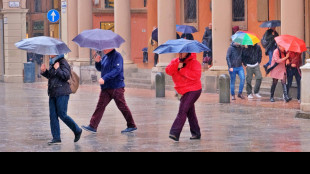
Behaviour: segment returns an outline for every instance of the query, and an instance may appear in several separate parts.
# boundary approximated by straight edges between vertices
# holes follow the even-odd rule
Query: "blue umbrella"
[[[119,48],[125,41],[122,37],[112,31],[108,30],[95,29],[91,30],[88,30],[84,31],[75,38],[72,40],[76,43],[81,47],[83,47],[93,49],[99,51],[105,50],[106,49],[110,49]]]
[[[32,53],[44,55],[60,55],[69,53],[71,51],[65,43],[60,40],[53,38],[43,36],[41,37],[37,37],[26,39],[23,40],[15,44],[16,47],[22,50],[24,50]]]
[[[274,21],[269,21],[265,22],[259,26],[262,28],[274,28],[282,26],[281,25],[281,21],[279,20],[272,20]]]
[[[206,51],[211,51],[208,47],[204,45],[199,42],[194,40],[179,39],[177,40],[170,40],[164,44],[159,46],[154,52],[154,53],[159,54],[180,53],[198,53]]]
[[[176,30],[179,32],[186,34],[190,34],[198,32],[196,28],[192,26],[184,25],[177,25]]]

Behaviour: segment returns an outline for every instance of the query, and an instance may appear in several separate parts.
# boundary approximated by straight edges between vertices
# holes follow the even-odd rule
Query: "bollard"
[[[225,75],[221,75],[219,78],[219,89],[220,89],[219,93],[220,93],[219,97],[220,99],[220,103],[230,103],[230,76],[226,74]]]
[[[35,81],[35,63],[29,62],[30,63],[25,63],[24,66],[24,83],[34,83]]]
[[[161,98],[165,97],[165,74],[161,72],[160,72],[156,74],[155,81],[156,97],[157,98]]]

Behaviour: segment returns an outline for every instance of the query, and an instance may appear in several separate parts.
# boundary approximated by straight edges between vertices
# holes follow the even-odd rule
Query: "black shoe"
[[[55,139],[51,140],[52,141],[48,142],[48,145],[52,146],[53,145],[61,145],[62,141],[61,143],[61,140],[53,140]]]
[[[286,103],[290,102],[292,99],[293,98],[289,98],[288,93],[288,92],[286,84],[282,84],[283,90],[283,92],[284,96],[283,96]]]
[[[179,138],[175,137],[177,136],[171,135],[170,134],[169,138],[177,142],[179,142]]]
[[[80,133],[76,134],[75,133],[75,137],[74,142],[76,143],[80,140],[83,130],[81,129]]]
[[[189,139],[191,140],[201,140],[201,136],[194,136]]]
[[[274,103],[276,101],[274,100],[276,99],[272,98],[271,97],[270,102]]]

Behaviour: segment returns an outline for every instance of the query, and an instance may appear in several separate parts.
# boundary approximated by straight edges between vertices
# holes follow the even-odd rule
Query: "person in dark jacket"
[[[243,93],[244,86],[245,82],[245,74],[242,63],[242,54],[243,50],[241,45],[233,42],[229,48],[227,54],[227,62],[231,79],[231,90],[232,100],[236,100],[235,93],[235,89],[236,75],[238,74],[240,78],[240,85],[239,90],[238,97],[242,99],[246,99],[245,98],[242,93]]]
[[[53,140],[47,144],[52,145],[56,145],[61,144],[59,118],[74,132],[75,138],[74,142],[78,142],[80,138],[82,133],[82,129],[76,124],[74,120],[67,115],[69,97],[72,92],[70,86],[68,82],[71,76],[71,69],[68,63],[64,58],[64,54],[60,56],[51,56],[50,61],[50,67],[48,71],[44,63],[41,67],[41,74],[48,79],[48,93],[49,97],[50,117],[50,121],[51,131],[53,136]]]
[[[89,132],[93,133],[97,133],[97,130],[102,118],[106,108],[111,101],[114,100],[117,106],[122,113],[127,122],[127,129],[123,130],[122,133],[132,132],[137,130],[137,127],[135,123],[131,112],[126,102],[124,94],[125,90],[123,62],[123,58],[120,53],[118,53],[115,49],[103,50],[105,55],[102,59],[98,54],[95,59],[96,65],[96,69],[101,72],[101,77],[99,81],[101,88],[101,92],[98,104],[96,109],[91,119],[89,126],[82,126],[83,129]]]
[[[269,66],[271,66],[273,56],[274,52],[277,48],[277,44],[276,43],[275,38],[279,36],[278,31],[277,33],[276,28],[271,28],[267,30],[263,37],[262,42],[266,52],[265,53],[268,57],[269,55],[269,59],[268,63],[264,65],[264,67],[267,73],[267,71]]]
[[[213,44],[212,37],[212,22],[211,24],[210,22],[209,27],[207,27],[203,37],[203,39],[202,43],[208,47],[211,51],[208,51],[204,52],[203,57],[208,57],[212,58],[213,57],[212,50],[212,42]],[[211,60],[209,63],[208,61],[209,65],[213,65],[212,64]]]
[[[302,66],[302,58],[300,53],[297,53],[291,52],[288,60],[286,65],[287,71],[287,78],[288,82],[287,87],[287,92],[289,96],[290,88],[292,87],[294,75],[296,80],[297,86],[297,98],[300,104],[301,102],[301,80],[302,76],[301,75],[301,71],[300,67]]]
[[[189,34],[182,34],[181,38],[184,39],[190,40],[194,40],[194,36],[192,34],[188,33]]]
[[[246,79],[247,85],[247,89],[248,99],[252,99],[255,97],[254,96],[257,98],[262,98],[262,97],[259,93],[262,82],[263,77],[260,69],[260,65],[262,61],[262,51],[261,47],[257,44],[253,46],[248,46],[248,48],[244,48],[243,53],[243,63],[246,67],[247,74]],[[253,97],[253,89],[252,85],[253,75],[255,75],[256,80],[256,84],[254,90],[254,95]]]

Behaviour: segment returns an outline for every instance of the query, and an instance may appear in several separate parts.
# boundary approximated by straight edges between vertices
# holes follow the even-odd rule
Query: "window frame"
[[[192,22],[188,23],[185,21],[185,0],[181,0],[180,2],[181,10],[180,9],[181,15],[181,25],[188,25],[196,27],[197,31],[199,28],[199,0],[196,0],[196,12],[197,20],[196,22]]]
[[[246,30],[244,31],[248,30],[248,0],[244,0],[245,10],[245,20],[243,21],[234,21],[232,17],[232,27],[237,26],[241,27],[240,28],[240,30]],[[233,17],[233,14],[232,15]]]

